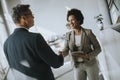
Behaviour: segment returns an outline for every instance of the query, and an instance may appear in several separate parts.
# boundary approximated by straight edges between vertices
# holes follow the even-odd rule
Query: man
[[[8,38],[5,42],[4,45],[4,51],[10,66],[11,70],[14,74],[15,78],[15,80],[55,80],[54,77],[54,76],[50,67],[58,68],[59,67],[63,65],[63,58],[62,54],[58,55],[56,55],[53,51],[48,45],[44,39],[41,35],[42,34],[37,33],[33,33],[28,31],[34,24],[34,16],[32,14],[31,10],[28,8],[31,6],[27,5],[20,5],[20,4],[13,8],[13,14],[12,16],[13,20],[18,28],[17,27],[14,31]]]

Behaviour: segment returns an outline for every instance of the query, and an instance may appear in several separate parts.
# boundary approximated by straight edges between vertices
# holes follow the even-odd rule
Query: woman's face
[[[70,15],[68,18],[68,23],[71,29],[78,29],[80,25],[80,21],[77,20],[74,15]]]

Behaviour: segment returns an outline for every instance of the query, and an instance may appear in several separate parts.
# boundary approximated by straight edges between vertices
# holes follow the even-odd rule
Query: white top
[[[75,35],[75,42],[76,46],[80,46],[81,44],[81,35]]]
[[[75,43],[77,47],[80,46],[81,46],[81,35],[75,35]],[[78,62],[82,62],[83,60],[83,59],[79,57],[77,60]]]

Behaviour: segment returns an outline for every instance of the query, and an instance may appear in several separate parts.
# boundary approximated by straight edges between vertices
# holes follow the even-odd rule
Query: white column
[[[6,15],[9,14],[8,11],[7,7],[6,0],[1,0],[2,11],[4,16],[3,19],[4,17],[4,23],[6,30],[8,36],[10,33],[9,29],[7,25],[6,18],[7,18]]]
[[[6,20],[4,20],[6,27],[5,25],[6,28],[6,32],[7,30],[8,35],[12,33],[15,27],[15,25],[9,12],[7,4],[7,0],[1,0],[1,3],[3,11],[4,19]]]

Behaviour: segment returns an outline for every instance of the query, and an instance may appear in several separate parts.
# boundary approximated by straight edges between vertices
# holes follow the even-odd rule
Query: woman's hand
[[[90,56],[89,54],[81,53],[75,53],[71,55],[74,57],[80,57],[87,60],[91,57]]]

